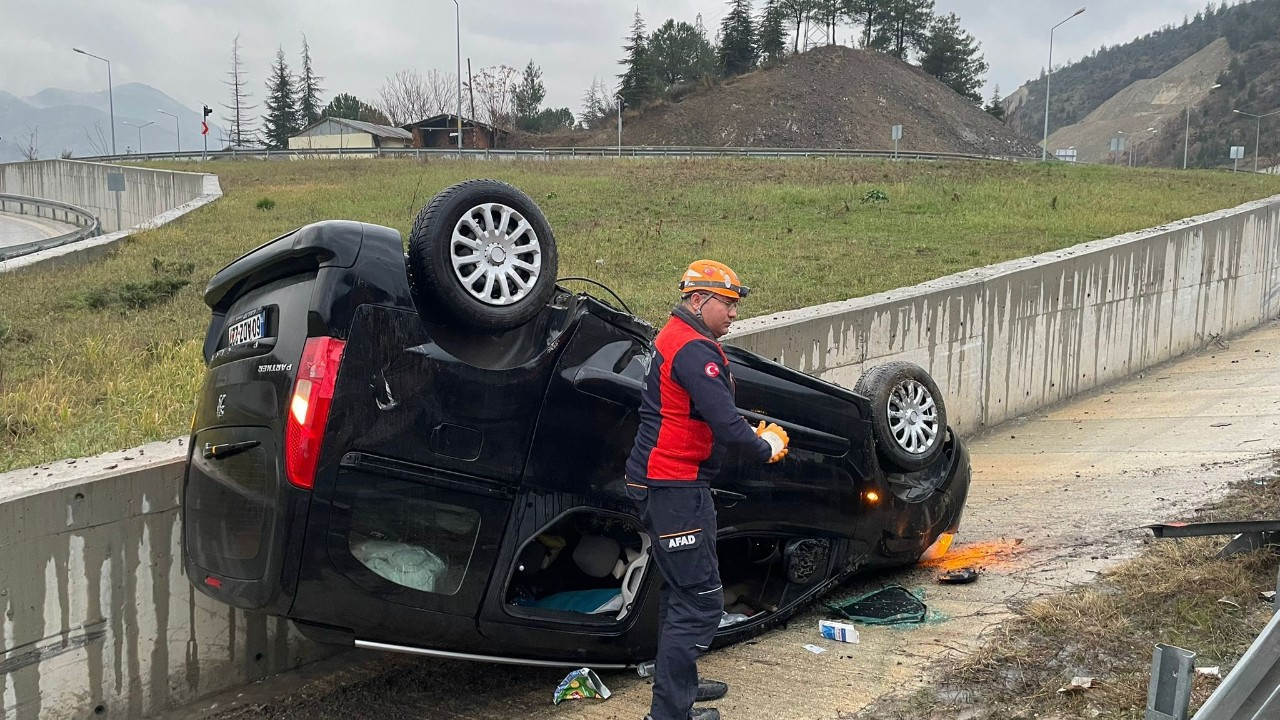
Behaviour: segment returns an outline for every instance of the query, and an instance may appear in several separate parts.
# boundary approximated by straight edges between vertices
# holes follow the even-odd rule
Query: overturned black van
[[[655,330],[630,313],[558,283],[554,234],[534,202],[509,185],[481,179],[444,189],[417,217],[406,254],[398,231],[346,220],[314,223],[264,244],[215,274],[203,296],[213,313],[203,348],[207,370],[198,401],[182,495],[185,568],[199,590],[236,607],[291,619],[306,635],[323,641],[429,655],[536,665],[628,666],[655,656],[659,574],[648,564],[650,543],[624,494],[623,465],[634,437],[640,394]],[[852,392],[728,345],[743,417],[780,423],[791,436],[791,454],[781,462],[763,466],[728,453],[715,488],[726,611],[717,644],[744,640],[780,623],[856,571],[914,563],[932,546],[944,549],[959,524],[971,476],[966,448],[947,426],[944,402],[933,379],[913,364],[893,363],[868,370]]]

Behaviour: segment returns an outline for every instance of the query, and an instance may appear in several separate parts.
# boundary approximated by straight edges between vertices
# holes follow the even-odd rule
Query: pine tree
[[[844,0],[843,12],[853,24],[862,26],[861,48],[871,48],[885,13],[886,0]]]
[[[298,110],[294,89],[294,79],[286,64],[284,51],[281,47],[272,66],[266,87],[268,95],[265,104],[266,113],[263,118],[264,140],[269,149],[287,149],[289,138],[299,131]]]
[[[637,107],[652,99],[655,94],[656,79],[646,41],[645,25],[638,8],[635,13],[631,33],[624,48],[626,56],[621,62],[627,69],[620,77],[621,81],[618,91],[627,105]]]
[[[781,0],[768,0],[760,20],[759,29],[759,48],[762,58],[769,62],[775,62],[783,58],[786,52],[787,31],[785,26],[787,19],[786,11],[783,6]]]
[[[309,52],[309,47],[305,34],[302,35],[302,45],[301,71],[298,77],[298,83],[296,94],[300,124],[305,127],[317,122],[322,116],[321,109],[322,105],[321,96],[323,89],[319,84],[324,78],[314,73]]]
[[[347,93],[342,93],[335,96],[322,111],[322,117],[349,119],[383,125],[391,125],[390,121],[383,113],[372,106]]]
[[[602,124],[612,110],[611,96],[603,81],[598,76],[593,78],[592,84],[583,97],[583,111],[580,117],[580,124],[588,129],[594,129]]]
[[[251,93],[247,90],[243,62],[239,57],[239,34],[234,37],[231,61],[231,68],[227,74],[229,78],[223,81],[231,90],[231,104],[221,104],[231,115],[220,117],[229,127],[227,139],[232,146],[243,147],[257,143],[252,127],[249,112],[257,108],[256,104],[248,104]]]
[[[541,104],[546,95],[546,89],[541,79],[542,71],[531,59],[523,72],[521,81],[512,88],[512,99],[516,124],[521,130],[539,132],[538,117],[541,110]]]
[[[870,46],[905,61],[911,49],[919,49],[930,31],[930,26],[933,19],[934,0],[887,0],[883,4],[883,11]]]
[[[977,103],[982,102],[978,90],[982,84],[982,77],[989,68],[980,52],[980,44],[959,26],[959,17],[952,13],[945,16],[937,16],[930,25],[928,33],[920,44],[921,49],[920,68],[935,77],[961,95]]]
[[[757,32],[751,16],[751,0],[728,0],[731,8],[722,21],[721,27],[720,56],[722,71],[726,77],[744,73],[754,68],[758,61]]]
[[[1003,122],[1006,114],[998,85],[995,84],[992,95],[988,103],[984,108],[984,111]]]
[[[666,91],[677,85],[697,82],[706,74],[714,73],[716,68],[715,52],[703,32],[693,25],[669,19],[649,36],[647,46],[651,64],[658,82],[658,90]]]
[[[803,21],[810,11],[812,4],[812,0],[775,0],[786,21],[793,23],[795,27],[793,53],[800,53],[800,37]]]

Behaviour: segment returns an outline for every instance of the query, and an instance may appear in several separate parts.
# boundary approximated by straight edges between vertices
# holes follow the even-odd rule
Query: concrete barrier
[[[0,194],[26,195],[75,205],[95,214],[99,219],[104,235],[0,261],[0,273],[38,265],[48,268],[63,265],[94,262],[108,254],[114,244],[136,231],[158,227],[221,197],[220,184],[216,175],[169,171],[66,160],[46,160],[31,162],[0,164]],[[107,175],[110,171],[123,174],[126,189],[120,193],[120,220],[117,224],[114,193],[107,190]]]
[[[868,367],[896,360],[914,361],[932,373],[948,401],[948,420],[966,435],[1143,369],[1280,316],[1280,195],[1234,208],[1075,247],[960,273],[910,288],[742,321],[726,341],[850,388]]]
[[[104,232],[114,232],[135,226],[201,196],[204,190],[203,174],[180,172],[68,160],[52,159],[30,162],[0,164],[0,193],[31,196],[72,204],[90,211],[99,217]],[[108,191],[108,173],[122,173],[126,189],[120,193],[120,224],[116,220],[115,193]]]
[[[184,575],[180,551],[179,489],[186,457],[182,439],[88,458],[0,474],[0,718],[17,720],[79,717],[138,718],[314,660],[333,652],[299,637],[285,621],[241,612],[211,600],[194,589]]]
[[[898,359],[917,361],[932,372],[947,395],[952,420],[965,434],[1057,401],[1280,316],[1280,200],[1280,196],[1161,227],[981,269],[874,296],[743,321],[731,342],[850,387],[866,366]],[[178,496],[185,449],[176,439],[135,450],[0,474],[0,718],[146,715],[304,663],[329,651],[300,639],[284,622],[238,612],[208,600],[190,586],[180,566]]]

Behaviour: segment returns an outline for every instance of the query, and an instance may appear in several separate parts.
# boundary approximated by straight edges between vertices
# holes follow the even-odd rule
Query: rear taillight
[[[300,488],[311,490],[313,486],[337,376],[345,345],[343,341],[328,337],[314,337],[306,341],[289,407],[285,446],[286,474],[290,483]]]

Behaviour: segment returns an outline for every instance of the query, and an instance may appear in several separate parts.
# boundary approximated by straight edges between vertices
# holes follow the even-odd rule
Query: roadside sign
[[[124,174],[121,172],[107,172],[107,178],[108,190],[112,192],[121,192],[125,191],[125,183]]]
[[[903,126],[900,124],[892,126],[892,139],[896,141],[902,139],[903,135]]]
[[[1078,157],[1076,148],[1072,147],[1068,148],[1063,148],[1054,150],[1054,155],[1058,160],[1066,162],[1076,162]]]
[[[1230,159],[1243,159],[1245,152],[1245,146],[1231,146],[1230,151]]]
[[[1125,139],[1122,137],[1113,137],[1110,142],[1110,148],[1111,152],[1120,152],[1124,150],[1125,146]]]

